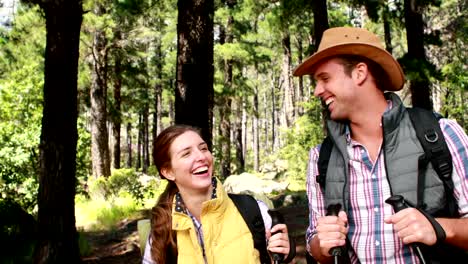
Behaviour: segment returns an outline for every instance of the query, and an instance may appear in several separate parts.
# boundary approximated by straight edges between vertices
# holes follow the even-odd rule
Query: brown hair
[[[151,224],[151,253],[153,260],[157,263],[169,263],[169,259],[177,256],[177,246],[176,235],[172,231],[172,205],[174,196],[178,191],[176,184],[172,181],[168,181],[166,188],[162,194],[161,194],[157,203],[152,209]],[[185,132],[192,131],[200,135],[199,130],[193,127],[184,125],[174,125],[167,128],[160,133],[156,139],[154,144],[153,161],[157,168],[161,178],[165,178],[161,173],[162,168],[169,168],[171,164],[170,148],[174,140]]]
[[[352,71],[358,63],[362,62],[366,64],[370,73],[373,77],[375,83],[378,88],[383,91],[388,90],[393,90],[386,86],[388,86],[391,83],[387,74],[379,64],[374,61],[362,56],[354,55],[340,55],[336,57],[340,60],[342,65],[343,65],[345,74],[351,76]]]

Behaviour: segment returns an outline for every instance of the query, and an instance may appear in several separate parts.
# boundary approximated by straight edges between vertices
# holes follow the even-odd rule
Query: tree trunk
[[[327,5],[326,0],[313,0],[312,3],[312,8],[314,20],[314,31],[313,35],[315,40],[315,46],[312,50],[314,51],[317,50],[322,37],[324,31],[329,28],[328,18]]]
[[[383,22],[384,28],[385,46],[386,50],[391,54],[392,54],[393,50],[391,33],[390,20],[389,22],[390,15],[388,6],[385,5],[383,8],[384,8],[383,13]]]
[[[130,122],[127,125],[126,131],[127,137],[126,143],[127,145],[127,149],[128,153],[127,160],[126,164],[127,168],[131,168],[132,166],[132,150],[133,152],[132,143],[132,138],[131,134],[132,126]]]
[[[284,116],[283,118],[284,122],[282,125],[286,127],[290,127],[294,120],[294,105],[295,97],[294,90],[291,79],[291,53],[290,34],[286,29],[283,33],[282,44],[283,51],[282,72],[281,77],[283,81],[283,107],[282,111]]]
[[[234,139],[235,145],[236,165],[236,173],[239,174],[245,171],[245,162],[243,154],[242,134],[242,103],[238,101],[236,102],[235,111],[235,118]]]
[[[92,82],[90,91],[91,109],[91,131],[92,145],[91,150],[93,174],[95,177],[104,176],[110,176],[110,156],[107,123],[107,61],[106,38],[103,30],[97,29],[94,36],[93,51],[94,58],[93,63]],[[105,13],[105,9],[101,4],[97,3],[94,11],[97,16],[101,16]]]
[[[298,80],[297,93],[297,101],[301,102],[308,101],[309,94],[306,96],[304,96],[304,81],[303,76],[299,76]],[[297,49],[298,47],[298,66],[303,60],[303,48],[302,37],[299,38],[297,42],[298,44]],[[297,104],[296,103],[295,114],[297,116],[301,116],[304,112],[303,107]]]
[[[276,100],[275,87],[276,85],[274,80],[273,79],[271,86],[271,110],[271,143],[272,147],[271,151],[274,152],[275,150],[276,142],[277,142],[275,134],[276,132],[276,122],[277,118],[276,117],[277,113],[276,106]]]
[[[231,98],[222,96],[224,97],[219,98],[220,103],[219,108],[220,123],[219,128],[219,133],[220,155],[221,174],[222,179],[226,179],[227,177],[231,175],[231,171],[230,167],[231,161],[231,152],[230,154],[231,146],[231,140],[230,136],[231,132],[231,123],[230,119],[231,113]]]
[[[411,0],[405,0],[404,3],[405,21],[408,49],[407,57],[410,63],[414,64],[412,68],[416,71],[421,67],[416,65],[427,65],[427,61],[424,48],[424,23],[421,11],[417,9],[422,9],[417,5],[417,1]],[[416,75],[417,77],[410,81],[410,86],[412,106],[429,109],[433,108],[431,100],[430,89],[430,83],[424,72],[420,71]]]
[[[47,34],[46,39],[44,77],[44,95],[42,124],[40,142],[40,162],[38,204],[38,238],[34,254],[34,263],[80,263],[80,258],[77,233],[75,226],[75,219],[74,202],[76,190],[76,150],[78,134],[77,127],[78,108],[77,103],[77,83],[80,31],[83,11],[81,1],[72,0],[62,1],[35,1],[40,4],[45,14]]]
[[[137,155],[136,168],[137,170],[141,168],[142,159],[143,141],[143,115],[140,112],[139,116],[138,127],[137,149]]]
[[[162,82],[163,82],[162,77],[162,64],[161,62],[163,58],[162,53],[162,49],[160,41],[156,45],[156,71],[155,75],[157,79],[156,78],[156,83],[154,87],[154,95],[153,108],[154,106],[153,119],[152,142],[153,142],[152,146],[152,150],[153,162],[155,157],[156,151],[155,146],[155,142],[161,126],[160,118],[161,114],[161,104]]]
[[[181,124],[186,124],[195,126],[201,128],[203,137],[211,149],[212,141],[213,93],[213,80],[214,76],[213,59],[213,30],[214,0],[208,0],[190,1],[178,0],[178,19],[177,30],[178,36],[177,67],[175,101],[175,122]]]
[[[114,141],[113,139],[114,144],[113,149],[113,166],[116,170],[120,168],[121,158],[121,150],[120,146],[121,138],[121,95],[122,77],[121,54],[117,54],[116,57],[114,73],[115,72],[114,97],[114,109],[112,117],[112,125],[113,133]]]
[[[241,133],[242,131],[242,143],[243,147],[242,151],[242,155],[244,159],[244,163],[245,163],[245,159],[248,146],[248,139],[247,122],[248,122],[247,115],[247,108],[246,110],[247,105],[246,103],[247,99],[245,95],[243,96],[242,97],[242,121],[241,119],[242,124],[242,128]]]
[[[260,163],[260,158],[259,135],[259,112],[258,91],[258,87],[254,87],[253,104],[253,119],[252,123],[253,131],[253,140],[254,162],[254,171],[259,171]]]

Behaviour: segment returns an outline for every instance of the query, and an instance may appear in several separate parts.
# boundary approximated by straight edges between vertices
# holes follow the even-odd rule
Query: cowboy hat
[[[365,57],[375,62],[381,66],[388,76],[391,83],[386,89],[396,91],[400,90],[403,86],[405,79],[403,72],[399,64],[391,54],[384,49],[379,38],[372,33],[362,28],[342,27],[337,27],[328,29],[324,31],[323,36],[318,49],[314,54],[309,57],[294,70],[293,75],[298,76],[309,74],[313,74],[319,64],[325,59],[340,55],[356,55]]]

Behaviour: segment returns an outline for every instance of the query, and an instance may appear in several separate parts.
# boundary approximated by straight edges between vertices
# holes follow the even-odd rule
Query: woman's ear
[[[173,181],[175,180],[175,178],[173,174],[171,169],[166,168],[162,168],[161,170],[161,174],[167,179]]]

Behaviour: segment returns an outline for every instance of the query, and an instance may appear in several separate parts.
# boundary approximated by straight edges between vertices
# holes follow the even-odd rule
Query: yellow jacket
[[[234,204],[228,196],[221,184],[217,180],[217,198],[204,202],[202,208],[201,219],[207,264],[221,264],[238,263],[247,264],[260,263],[259,253],[254,247],[253,238],[246,223]],[[184,213],[176,212],[174,206],[172,217],[172,227],[177,233],[178,259],[178,264],[205,264],[202,249],[198,241],[195,227],[190,217]]]

